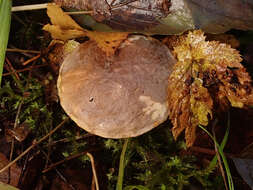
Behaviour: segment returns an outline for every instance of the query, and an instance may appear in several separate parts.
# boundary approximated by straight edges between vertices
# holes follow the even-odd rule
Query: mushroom
[[[152,38],[139,35],[133,35],[124,40],[114,56],[107,56],[93,41],[89,41],[82,44],[65,58],[61,66],[57,86],[61,104],[65,111],[80,127],[93,134],[108,138],[121,138],[134,137],[142,134],[157,126],[166,120],[168,116],[168,107],[167,96],[168,78],[176,61],[167,47],[157,40]]]

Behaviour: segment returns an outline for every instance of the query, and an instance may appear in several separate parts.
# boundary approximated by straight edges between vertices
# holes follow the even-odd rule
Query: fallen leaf
[[[10,168],[10,172],[9,174],[8,170],[4,171],[5,172],[0,173],[0,182],[4,183],[8,183],[13,186],[17,186],[20,178],[21,173],[21,169],[15,164],[13,164]],[[0,168],[2,168],[8,164],[9,162],[5,155],[1,153],[0,154]],[[10,182],[9,180],[10,178]]]
[[[52,38],[65,41],[71,39],[87,36],[92,40],[96,42],[97,44],[108,56],[114,54],[117,49],[123,41],[127,38],[128,34],[129,33],[119,32],[112,33],[108,32],[102,32],[90,31],[86,30],[81,27],[67,14],[57,5],[53,4],[49,4],[47,8],[47,13],[50,18],[52,25],[48,24],[43,27],[43,30],[47,31],[51,34]]]
[[[43,27],[43,30],[48,31],[51,35],[53,39],[57,39],[65,41],[71,39],[82,37],[86,36],[86,32],[82,30],[72,29],[64,29],[57,25],[52,25],[48,24]]]
[[[81,27],[67,14],[57,5],[53,4],[48,4],[47,9],[47,13],[49,17],[52,24],[53,25],[48,24],[43,27],[43,30],[48,31],[51,35],[53,39],[57,39],[67,41],[65,40],[81,37],[86,36],[86,30],[85,30]]]
[[[90,39],[95,41],[100,48],[105,52],[106,52],[107,56],[114,54],[117,49],[124,40],[127,39],[128,35],[128,33],[122,32],[116,32],[118,33],[112,32],[101,32],[91,31],[87,31],[87,35]]]
[[[53,25],[57,25],[61,27],[63,29],[73,29],[82,30],[84,29],[80,26],[67,14],[57,5],[53,4],[48,4],[47,9],[47,13],[50,18],[50,20]]]
[[[172,133],[175,139],[185,130],[185,136],[187,147],[192,146],[196,137],[196,127],[199,125],[207,126],[210,119],[212,119],[214,109],[221,108],[226,109],[229,102],[231,106],[242,108],[253,104],[253,93],[250,76],[245,69],[240,63],[242,60],[238,51],[225,44],[214,41],[206,41],[203,31],[197,30],[173,39],[169,39],[175,44],[173,53],[176,57],[178,61],[175,65],[172,73],[169,78],[168,99],[170,107],[169,115],[173,125]]]
[[[22,142],[26,139],[30,132],[30,130],[27,124],[25,123],[20,124],[18,127],[12,129],[8,129],[7,127],[6,132],[6,139],[8,134],[12,140],[14,137],[17,141]]]

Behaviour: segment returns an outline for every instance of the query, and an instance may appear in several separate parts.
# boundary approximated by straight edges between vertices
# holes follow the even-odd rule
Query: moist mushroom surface
[[[173,66],[176,62],[174,58],[167,47],[157,40],[139,35],[133,35],[123,42],[114,56],[107,56],[93,41],[89,41],[82,44],[69,55],[64,60],[60,70],[57,86],[61,104],[67,114],[82,128],[91,133],[108,138],[124,138],[138,136],[150,130],[166,120],[168,116],[167,91],[168,83],[168,78]]]

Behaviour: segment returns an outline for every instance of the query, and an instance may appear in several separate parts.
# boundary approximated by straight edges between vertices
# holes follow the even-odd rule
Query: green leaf
[[[0,38],[0,84],[1,86],[1,81],[3,69],[4,60],[5,58],[5,54],[8,42],[10,28],[11,18],[11,11],[12,1],[10,0],[0,0],[0,15],[1,21]]]

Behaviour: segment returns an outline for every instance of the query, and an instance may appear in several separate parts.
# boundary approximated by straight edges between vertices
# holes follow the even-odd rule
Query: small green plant
[[[219,187],[223,187],[221,176],[215,177],[212,173],[214,170],[199,167],[198,160],[193,156],[178,154],[185,149],[185,145],[184,141],[174,141],[169,127],[166,124],[146,134],[136,138],[131,138],[131,140],[124,143],[122,140],[105,140],[106,148],[111,148],[111,151],[116,150],[113,154],[113,159],[119,159],[121,164],[114,163],[113,167],[115,171],[108,174],[109,185],[108,189],[112,190],[116,189],[131,190],[151,190],[155,189],[162,190],[180,190],[184,188],[189,188],[195,185],[199,186],[203,189],[216,189]],[[123,149],[120,154],[119,149]],[[118,174],[118,178],[117,180],[116,174]],[[108,147],[108,144],[113,145]]]

